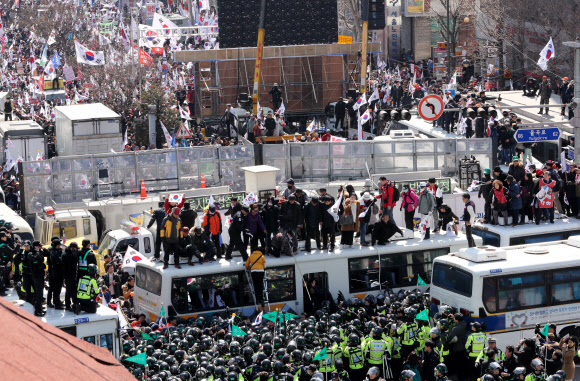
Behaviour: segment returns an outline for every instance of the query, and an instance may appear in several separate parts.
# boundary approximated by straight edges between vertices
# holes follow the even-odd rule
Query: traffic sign
[[[560,135],[560,130],[556,127],[551,127],[547,128],[542,128],[520,129],[515,133],[515,138],[518,143],[535,142],[550,141],[554,141],[559,139]]]
[[[74,36],[72,32],[69,32],[66,36],[67,40],[72,40]]]
[[[421,100],[418,107],[418,112],[422,119],[426,121],[433,121],[437,119],[442,115],[444,107],[444,103],[442,98],[437,95],[428,95]]]
[[[185,139],[181,139],[180,144],[181,147],[188,147],[188,144],[186,140]]]
[[[190,138],[192,137],[191,133],[187,127],[186,128],[185,124],[182,124],[175,136],[176,139],[181,139]]]

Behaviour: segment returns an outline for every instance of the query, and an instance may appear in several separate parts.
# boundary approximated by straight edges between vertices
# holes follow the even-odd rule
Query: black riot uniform
[[[31,271],[32,281],[32,285],[35,291],[34,304],[36,316],[41,316],[45,314],[42,308],[43,293],[45,272],[46,266],[44,262],[44,252],[42,245],[39,241],[33,241],[33,251],[28,256],[27,260]]]

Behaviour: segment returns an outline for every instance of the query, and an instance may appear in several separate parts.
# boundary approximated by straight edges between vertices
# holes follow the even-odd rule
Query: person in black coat
[[[212,241],[201,227],[195,227],[194,232],[192,236],[193,240],[193,245],[195,246],[199,253],[205,253],[204,259],[207,263],[208,260],[212,261],[215,260],[216,252],[216,248],[214,242]]]
[[[237,212],[233,217],[233,220],[228,230],[230,238],[230,242],[227,249],[225,257],[226,260],[232,260],[232,252],[234,249],[238,250],[241,254],[244,261],[246,261],[248,257],[246,250],[246,246],[244,246],[242,234],[246,231],[244,221],[250,210],[246,207],[243,207],[241,211]]]
[[[484,168],[484,174],[481,179],[478,194],[478,198],[484,197],[485,202],[484,211],[484,218],[483,223],[486,224],[490,222],[492,217],[491,204],[490,192],[492,187],[492,183],[493,179],[491,177],[491,172],[490,168]]]
[[[305,251],[310,252],[311,250],[311,239],[314,238],[318,250],[322,249],[321,245],[320,234],[320,225],[322,221],[322,208],[320,204],[317,196],[313,196],[310,202],[305,206],[304,211],[304,220],[306,233],[305,244]]]
[[[289,196],[288,201],[282,204],[280,215],[280,225],[282,229],[290,233],[294,239],[293,240],[293,250],[297,252],[298,246],[297,240],[296,229],[300,227],[301,213],[301,206],[298,204],[296,196],[293,194]]]
[[[548,105],[552,92],[552,88],[551,83],[547,80],[547,76],[544,75],[542,78],[542,81],[539,86],[540,105],[544,104]],[[537,114],[543,114],[543,108],[540,108],[540,110]],[[546,114],[550,113],[549,112],[549,107],[546,107]]]
[[[349,116],[349,128],[352,129],[356,129],[357,127],[357,110],[354,109],[354,104],[357,102],[351,97],[350,96],[348,103],[346,104],[346,108],[348,112]],[[344,137],[348,137],[348,129],[346,129]]]
[[[331,252],[333,252],[335,247],[335,228],[336,222],[333,216],[328,212],[334,204],[334,198],[326,193],[321,198],[323,205],[321,205],[321,218],[322,226],[321,230],[322,238],[322,245],[323,249],[327,249]],[[328,246],[330,243],[330,247]]]
[[[435,349],[435,344],[430,340],[425,342],[424,357],[422,365],[422,380],[431,381],[435,381],[435,375],[434,371],[436,366],[441,362],[439,353]]]
[[[391,98],[393,103],[393,107],[396,108],[400,108],[401,106],[404,91],[400,83],[401,82],[397,80],[391,89]]]
[[[276,111],[280,108],[282,100],[282,93],[280,89],[279,90],[278,85],[279,84],[275,83],[273,88],[268,93],[272,96],[272,100],[273,110]]]
[[[164,202],[158,202],[158,208],[153,211],[151,219],[147,225],[147,229],[151,228],[155,222],[157,227],[156,233],[155,246],[154,259],[160,259],[161,238],[160,234],[162,229],[162,223],[166,216],[166,214],[164,206]]]
[[[27,257],[29,268],[31,269],[32,279],[32,285],[35,292],[34,306],[35,308],[34,316],[42,316],[46,314],[42,307],[44,283],[45,271],[46,266],[44,262],[44,250],[41,243],[38,241],[33,241],[33,250]],[[76,293],[76,286],[75,291]]]
[[[403,233],[397,225],[391,221],[388,213],[383,213],[381,221],[376,224],[373,230],[372,239],[372,246],[375,246],[376,242],[379,245],[383,245],[390,242],[389,239],[396,233],[400,233],[403,237]]]
[[[483,117],[479,116],[475,119],[475,138],[482,138],[486,137],[485,119]]]
[[[182,225],[187,227],[190,229],[194,228],[196,217],[197,219],[197,212],[191,209],[190,204],[189,202],[185,202],[182,210],[180,216],[182,223]]]
[[[335,129],[339,131],[339,126],[340,124],[340,129],[345,129],[344,123],[346,114],[346,103],[344,102],[342,97],[341,96],[336,104],[334,109],[334,113],[336,120]]]
[[[57,239],[52,242],[52,246],[50,250],[50,254],[47,261],[48,269],[49,289],[47,299],[47,307],[59,309],[66,309],[63,303],[60,299],[60,294],[62,290],[64,279],[63,253],[61,245],[61,241]]]
[[[273,117],[273,113],[269,112],[264,122],[264,126],[266,130],[266,136],[274,136],[274,132],[276,128],[276,122]]]
[[[65,250],[62,261],[63,261],[63,268],[65,287],[65,308],[69,311],[73,312],[72,308],[76,302],[77,284],[77,276],[78,254],[79,250],[77,242],[72,242]]]
[[[270,253],[272,246],[272,240],[278,231],[280,214],[280,208],[277,204],[277,202],[274,197],[269,197],[267,202],[262,209],[261,214],[263,222],[266,227],[266,237],[265,241],[266,249],[266,253]]]
[[[114,272],[114,264],[109,264],[106,269],[106,274],[102,275],[101,279],[104,285],[108,288],[112,298],[118,298],[123,295],[121,286],[122,284],[120,277]]]

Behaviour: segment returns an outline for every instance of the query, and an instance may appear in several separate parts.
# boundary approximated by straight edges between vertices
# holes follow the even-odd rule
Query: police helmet
[[[94,275],[98,272],[97,271],[96,265],[92,264],[89,264],[87,268],[88,274],[90,275]]]
[[[526,368],[524,367],[518,367],[514,369],[513,374],[514,376],[525,375],[526,373]]]
[[[373,327],[372,333],[373,339],[378,340],[382,338],[383,333],[383,329],[380,327],[375,327],[374,329]]]
[[[447,366],[443,363],[439,363],[435,368],[435,375],[441,374],[443,375],[447,375],[448,371],[448,370]]]
[[[495,379],[493,375],[489,374],[485,374],[480,380],[483,381],[495,381]]]
[[[501,367],[499,363],[494,361],[495,362],[490,363],[488,369],[492,372],[496,370],[501,370]]]
[[[440,335],[440,331],[439,328],[435,327],[434,327],[429,331],[430,335],[438,335],[436,336]]]
[[[400,377],[400,381],[412,381],[416,374],[413,371],[409,370],[404,370],[403,372],[402,370]]]
[[[533,362],[531,363],[533,370],[539,370],[543,369],[544,365],[543,362],[539,359],[537,358],[531,361]],[[536,369],[539,367],[541,367],[541,369]]]

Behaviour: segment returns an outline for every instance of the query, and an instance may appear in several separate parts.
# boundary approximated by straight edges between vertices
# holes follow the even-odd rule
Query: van
[[[17,237],[19,241],[24,241],[29,240],[30,242],[34,241],[33,231],[29,224],[16,212],[7,206],[6,204],[0,203],[0,219],[2,219],[13,224],[14,228],[12,233],[13,237]]]

